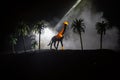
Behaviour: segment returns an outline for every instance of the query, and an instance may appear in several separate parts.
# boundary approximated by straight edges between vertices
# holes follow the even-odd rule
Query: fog
[[[58,30],[59,32],[63,24],[62,23],[67,20],[69,22],[69,26],[68,26],[64,36],[65,36],[64,41],[63,39],[64,49],[81,49],[79,34],[74,33],[71,28],[72,21],[76,18],[78,19],[80,18],[84,19],[84,22],[86,26],[85,31],[85,33],[82,33],[83,43],[83,48],[86,49],[99,49],[100,39],[100,35],[97,34],[96,25],[95,27],[96,23],[97,22],[101,22],[102,20],[107,21],[104,17],[103,19],[103,14],[105,13],[101,12],[97,12],[96,9],[96,8],[92,2],[92,0],[82,0],[81,2],[68,13],[66,14],[68,15],[63,16],[63,17],[53,29],[52,27],[54,26],[50,25],[48,27],[47,29],[46,27],[41,36],[41,48],[44,49],[49,49],[49,45],[48,47],[47,45],[52,37],[57,34]],[[116,50],[118,46],[118,31],[114,26],[111,30],[107,30],[105,36],[103,36],[103,48],[106,49],[112,49]],[[38,36],[36,33],[36,38],[38,42]],[[59,44],[59,49],[61,49],[61,44]],[[60,19],[56,18],[54,18],[58,20]],[[52,23],[54,23],[53,21]]]

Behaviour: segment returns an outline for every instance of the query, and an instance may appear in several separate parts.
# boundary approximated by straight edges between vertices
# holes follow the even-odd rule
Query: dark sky
[[[48,19],[49,17],[50,16],[54,16],[52,15],[57,16],[59,16],[60,13],[62,17],[63,12],[60,11],[68,11],[65,9],[69,9],[69,8],[74,1],[70,2],[72,1],[66,0],[44,0],[34,1],[36,0],[29,1],[25,1],[19,0],[21,1],[16,0],[18,1],[12,1],[12,2],[10,1],[4,2],[2,8],[3,6],[3,11],[2,9],[3,15],[7,15],[4,17],[7,18],[7,17],[13,20],[14,19],[16,20],[21,18],[25,20],[26,21],[28,21],[34,19],[35,17],[39,17],[44,18],[46,16]]]
[[[33,22],[40,19],[44,19],[51,20],[55,17],[61,18],[70,8],[75,2],[77,0],[19,0],[13,1],[9,0],[5,0],[0,2],[1,6],[0,4],[1,9],[0,9],[2,24],[3,26],[6,25],[6,27],[13,26],[20,20],[22,19],[23,20],[26,22]],[[119,19],[119,3],[118,1],[120,0],[93,0],[95,4],[99,10],[104,12],[105,13],[105,17],[106,17],[110,20],[117,25],[119,20],[118,17]]]
[[[0,36],[2,37],[0,43],[1,41],[1,44],[5,43],[6,39],[7,39],[7,35],[10,34],[16,25],[18,21],[22,20],[29,23],[32,23],[38,20],[43,19],[49,20],[49,21],[56,17],[57,18],[62,18],[62,17],[70,8],[75,2],[77,0],[28,0],[30,1],[23,0],[19,0],[13,1],[9,0],[5,0],[0,2],[0,8],[1,22],[2,20],[1,24],[0,29],[1,27],[0,32]],[[109,20],[115,25],[119,25],[120,14],[119,13],[119,0],[93,0],[95,4],[96,8],[97,6],[98,11],[102,11],[104,12],[104,16]]]
[[[19,0],[13,1],[9,0],[5,0],[1,2],[1,11],[0,11],[2,19],[2,24],[8,26],[6,27],[13,26],[18,21],[22,19],[23,20],[27,22],[31,22],[41,19],[53,20],[51,19],[55,17],[61,18],[70,8],[75,2],[77,0],[28,0],[30,1],[26,0]],[[117,24],[119,15],[119,4],[118,0],[94,0],[94,2],[99,10],[104,11],[105,13],[105,17],[106,17],[112,21],[113,22]]]
[[[2,25],[4,26],[6,26],[2,28],[5,28],[6,31],[6,28],[5,27],[14,27],[17,23],[18,21],[23,20],[23,21],[31,23],[38,20],[43,19],[51,20],[55,17],[61,18],[69,9],[74,3],[76,0],[71,1],[69,0],[41,0],[37,1],[35,0],[29,1],[31,0],[27,1],[24,0],[23,2],[22,0],[12,1],[8,0],[10,1],[5,1],[1,3],[1,8],[3,9],[1,9]]]
[[[119,7],[120,9],[120,4],[119,0],[94,0],[94,4],[95,3],[97,8],[98,8],[99,11],[103,11],[104,13],[105,18],[106,18],[110,21],[115,25],[120,26],[119,22],[120,16],[120,11]]]

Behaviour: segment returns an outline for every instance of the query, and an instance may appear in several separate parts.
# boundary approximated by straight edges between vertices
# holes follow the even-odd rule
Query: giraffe
[[[64,50],[63,43],[64,33],[66,29],[67,25],[68,27],[68,23],[69,22],[65,21],[64,20],[63,27],[59,33],[51,38],[50,43],[49,42],[48,47],[50,44],[50,49],[52,49],[52,45],[54,42],[54,46],[57,51],[59,43],[60,42],[61,42],[62,50]],[[57,45],[56,47],[56,42],[58,42]]]

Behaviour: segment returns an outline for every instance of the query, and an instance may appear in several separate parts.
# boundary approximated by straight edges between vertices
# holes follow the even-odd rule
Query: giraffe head
[[[64,26],[68,26],[69,22],[68,24],[68,21],[65,21],[63,22]]]

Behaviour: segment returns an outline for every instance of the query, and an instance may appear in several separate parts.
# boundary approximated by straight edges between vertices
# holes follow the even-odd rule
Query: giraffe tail
[[[51,42],[51,40],[48,45],[46,46],[50,46]]]
[[[47,46],[49,46],[51,44],[49,43]]]

